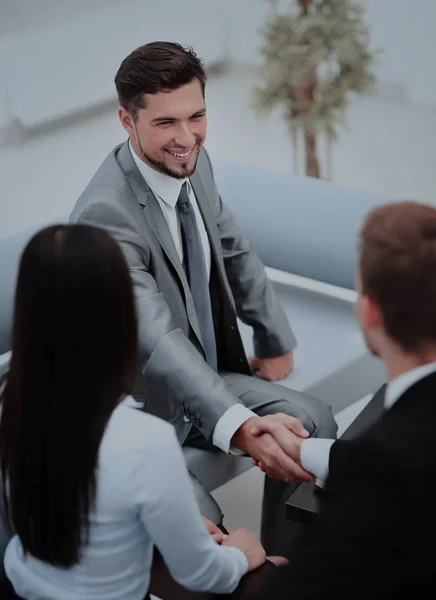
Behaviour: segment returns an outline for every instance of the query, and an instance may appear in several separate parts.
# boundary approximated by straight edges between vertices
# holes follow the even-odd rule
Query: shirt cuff
[[[239,577],[242,578],[248,571],[249,566],[248,561],[245,555],[242,551],[235,547],[229,546],[221,546],[227,549],[228,552],[234,554],[234,560],[238,563],[239,571]]]
[[[318,480],[325,481],[329,472],[329,466],[330,450],[335,440],[312,438],[304,440],[301,446],[300,457],[301,464],[304,469],[315,476]]]
[[[240,427],[244,423],[249,419],[257,416],[256,414],[241,404],[235,404],[228,409],[221,417],[218,421],[215,427],[212,438],[213,444],[226,453],[237,455],[242,455],[246,452],[234,447],[230,447],[231,440],[236,432]]]

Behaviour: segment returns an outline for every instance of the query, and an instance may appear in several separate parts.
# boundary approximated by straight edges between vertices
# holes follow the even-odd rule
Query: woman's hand
[[[224,540],[225,536],[221,530],[211,521],[205,517],[203,517],[203,521],[208,531],[217,544],[222,544],[223,540]]]
[[[247,558],[248,566],[248,571],[253,571],[265,563],[266,557],[265,550],[260,542],[254,534],[244,529],[239,529],[232,532],[227,536],[226,535],[222,545],[235,547],[242,551]]]

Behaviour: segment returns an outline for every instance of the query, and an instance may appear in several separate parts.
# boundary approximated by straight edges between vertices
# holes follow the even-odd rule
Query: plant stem
[[[299,132],[296,128],[292,128],[291,136],[292,136],[293,158],[293,174],[298,176],[299,172],[299,143],[298,145],[299,138]]]
[[[317,75],[314,68],[309,74],[306,80],[301,85],[297,87],[296,94],[301,107],[299,116],[306,116],[309,112],[310,105],[314,100],[314,94],[317,83]],[[310,131],[304,130],[305,149],[306,159],[306,175],[311,177],[320,178],[320,171],[317,156],[317,149],[316,136]],[[297,0],[301,10],[301,17],[307,16],[309,8],[312,0]]]
[[[305,145],[306,163],[306,175],[312,177],[316,178],[320,178],[320,173],[318,161],[317,156],[316,146],[317,146],[316,140],[316,136],[311,132],[305,131],[304,134]]]

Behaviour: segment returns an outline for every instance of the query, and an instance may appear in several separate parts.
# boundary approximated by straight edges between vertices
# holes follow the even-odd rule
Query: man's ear
[[[118,115],[121,123],[123,127],[129,135],[129,136],[133,134],[134,130],[134,120],[131,114],[123,107],[119,107],[118,111]]]
[[[383,326],[383,320],[381,311],[378,305],[373,299],[368,296],[363,296],[361,300],[361,310],[362,308],[361,316],[365,328],[370,329],[377,329]]]

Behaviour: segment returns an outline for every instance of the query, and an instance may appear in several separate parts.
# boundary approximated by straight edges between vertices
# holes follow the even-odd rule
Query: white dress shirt
[[[138,156],[129,141],[131,154],[140,172],[155,196],[166,220],[176,249],[182,264],[183,262],[183,248],[180,225],[176,206],[183,183],[187,182],[189,199],[193,207],[202,241],[207,270],[210,277],[211,261],[211,251],[209,239],[201,213],[192,187],[188,179],[176,179],[153,169]],[[256,414],[238,403],[226,411],[218,421],[215,427],[212,438],[213,444],[225,452],[235,454],[243,454],[239,450],[230,446],[231,439],[241,425]],[[185,417],[186,422],[190,420]]]
[[[19,539],[16,535],[8,545],[4,560],[5,570],[18,595],[27,600],[143,600],[149,585],[154,544],[159,549],[171,574],[181,585],[193,590],[207,590],[220,594],[227,594],[235,589],[249,567],[245,555],[236,548],[217,545],[208,533],[202,521],[182,452],[173,427],[164,421],[137,409],[138,405],[132,397],[127,397],[113,412],[101,442],[96,476],[97,490],[96,505],[90,516],[89,544],[82,548],[80,561],[70,569],[56,568],[29,555],[25,556]]]
[[[305,470],[313,474],[316,478],[322,482],[327,478],[329,470],[330,449],[335,440],[310,438],[302,442],[300,459],[302,465]],[[386,410],[392,407],[399,398],[411,387],[420,380],[436,371],[436,363],[429,363],[406,372],[390,381],[386,388],[384,402],[384,406]]]
[[[162,211],[169,228],[173,242],[179,257],[182,264],[184,259],[183,248],[180,224],[176,206],[183,184],[187,182],[188,195],[196,217],[197,224],[201,238],[208,276],[210,276],[211,262],[211,251],[208,236],[194,192],[188,178],[182,179],[177,179],[155,170],[138,157],[129,141],[129,147],[133,158],[140,172],[156,198]]]

